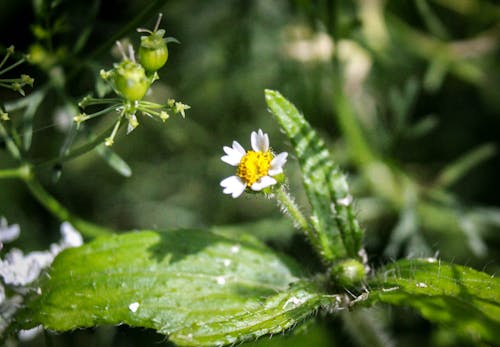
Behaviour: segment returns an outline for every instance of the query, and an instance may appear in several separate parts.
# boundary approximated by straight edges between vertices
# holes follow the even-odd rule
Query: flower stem
[[[56,217],[62,221],[68,221],[80,232],[86,237],[91,238],[114,233],[113,230],[83,220],[69,212],[64,206],[45,190],[35,177],[28,165],[23,165],[18,168],[12,169],[6,169],[0,170],[0,179],[5,179],[16,178],[24,181],[33,196],[50,212]]]
[[[62,221],[68,221],[80,232],[85,236],[90,238],[113,233],[114,232],[110,229],[96,225],[79,218],[72,214],[63,206],[53,196],[48,193],[38,181],[28,167],[25,167],[23,176],[18,176],[23,179],[33,196],[51,213]]]
[[[58,156],[53,158],[44,160],[35,164],[36,167],[48,166],[49,165],[60,164],[75,158],[88,152],[92,150],[99,145],[103,143],[106,138],[111,130],[115,128],[115,124],[113,124],[104,131],[89,142],[84,144],[79,147],[72,150],[62,156]]]
[[[23,167],[18,167],[20,168],[12,169],[6,169],[0,170],[0,179],[18,178],[22,178],[24,174],[23,171]]]
[[[62,221],[68,221],[80,232],[86,237],[91,238],[103,235],[114,233],[113,230],[88,222],[72,214],[63,206],[53,196],[48,193],[38,181],[32,171],[31,167],[28,165],[23,165],[15,169],[8,169],[0,170],[0,179],[6,178],[16,178],[22,180],[27,186],[34,197],[51,213]]]
[[[19,65],[25,62],[25,59],[23,58],[9,66],[0,71],[0,75],[1,75],[13,69]]]
[[[309,239],[312,244],[316,249],[321,250],[318,237],[314,230],[310,225],[305,217],[300,210],[296,203],[294,199],[289,193],[284,186],[282,186],[275,191],[275,197],[279,206],[288,214],[291,216],[296,226],[304,231],[306,235]]]

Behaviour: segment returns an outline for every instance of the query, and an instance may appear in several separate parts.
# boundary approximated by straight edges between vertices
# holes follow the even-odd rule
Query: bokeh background
[[[348,174],[366,236],[366,248],[373,267],[401,257],[435,256],[492,273],[499,271],[500,221],[499,145],[500,135],[500,6],[496,1],[478,0],[346,1],[266,0],[77,1],[0,1],[0,50],[14,44],[18,52],[30,53],[33,63],[20,66],[12,74],[29,73],[36,81],[32,92],[43,89],[44,96],[34,115],[33,141],[29,154],[45,187],[76,215],[115,229],[211,228],[218,225],[239,232],[252,232],[277,249],[298,259],[313,272],[320,266],[300,234],[296,233],[272,202],[251,194],[235,200],[222,194],[219,181],[234,172],[220,160],[222,147],[236,140],[248,147],[250,131],[260,128],[269,133],[275,151],[292,150],[265,107],[264,88],[277,89],[296,104],[328,144],[337,163]],[[185,120],[176,116],[163,123],[145,117],[130,135],[121,135],[111,149],[127,163],[133,175],[124,177],[94,151],[55,167],[42,165],[46,159],[57,155],[67,136],[79,99],[90,93],[97,94],[102,87],[98,70],[110,68],[119,58],[113,46],[116,39],[128,40],[137,47],[140,37],[135,27],[153,28],[158,11],[165,15],[161,27],[182,43],[169,45],[170,58],[148,98],[161,102],[172,97],[191,106]],[[428,323],[411,310],[382,308],[361,313],[355,321],[348,316],[318,317],[289,335],[248,345],[281,346],[364,346],[362,319],[375,321],[388,336],[387,346],[466,346],[472,343],[457,332]],[[0,215],[21,226],[21,237],[9,246],[29,251],[44,248],[59,238],[59,223],[35,201],[21,182],[0,179]],[[23,345],[88,346],[133,346],[164,343],[164,337],[139,329],[107,327],[33,339]],[[299,169],[292,156],[287,168],[291,188],[305,211],[309,208],[301,186]],[[109,114],[87,124],[86,131],[97,133],[115,117]],[[2,146],[0,153],[0,169],[16,166]],[[8,90],[0,90],[3,103],[15,102],[20,96]],[[23,126],[24,110],[11,115],[15,125]]]

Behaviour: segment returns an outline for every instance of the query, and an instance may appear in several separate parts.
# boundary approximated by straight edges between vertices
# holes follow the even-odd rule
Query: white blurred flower
[[[16,286],[22,286],[30,283],[37,279],[43,269],[47,268],[52,262],[58,253],[67,248],[80,246],[83,242],[81,235],[68,223],[64,222],[61,226],[62,240],[58,243],[51,244],[49,250],[45,251],[35,251],[25,255],[22,251],[16,248],[11,249],[5,256],[4,259],[0,259],[0,275],[3,279],[5,284]]]
[[[30,329],[24,330],[24,329],[19,331],[18,335],[21,342],[27,342],[32,340],[36,337],[43,332],[43,325],[39,325],[35,327]]]
[[[80,233],[68,222],[63,222],[61,225],[60,230],[62,238],[59,244],[62,249],[77,247],[81,246],[83,243],[83,239]]]
[[[0,251],[2,248],[2,246],[4,242],[11,242],[18,238],[20,233],[20,229],[18,224],[14,224],[9,226],[6,219],[2,216],[0,219]]]
[[[63,132],[69,131],[73,123],[73,115],[79,112],[78,111],[78,110],[71,106],[62,106],[64,107],[59,107],[55,110],[53,118],[54,122],[55,125],[57,129]]]
[[[64,249],[72,247],[77,247],[83,244],[82,236],[73,227],[69,222],[63,222],[60,229],[62,237],[58,243],[51,244],[48,251],[37,251],[31,252],[25,255],[22,251],[16,248],[12,248],[0,261],[0,276],[3,280],[0,284],[0,337],[12,320],[17,310],[22,306],[23,300],[23,295],[27,292],[25,286],[35,281],[43,270],[49,266],[57,255]],[[2,241],[7,242],[16,239],[20,233],[18,224],[8,226],[5,218],[0,218],[0,246]],[[32,339],[44,329],[40,326],[31,329],[19,331],[19,337],[21,341],[27,341]],[[16,294],[9,296],[6,295],[4,284],[11,287]]]
[[[222,156],[221,160],[232,166],[237,167],[236,175],[231,176],[221,181],[220,185],[224,188],[223,192],[226,194],[231,194],[233,198],[237,198],[248,188],[258,192],[277,183],[275,176],[283,173],[283,166],[286,162],[288,153],[284,152],[276,155],[270,150],[268,134],[259,129],[258,132],[253,131],[251,134],[251,144],[252,150],[246,151],[237,141],[233,141],[232,147],[224,146],[223,148],[226,155]]]
[[[283,50],[285,55],[290,58],[304,63],[319,62],[329,62],[333,56],[334,50],[334,43],[331,37],[326,33],[322,32],[314,33],[309,27],[293,25],[286,27],[284,33],[286,37],[286,42],[283,46]]]

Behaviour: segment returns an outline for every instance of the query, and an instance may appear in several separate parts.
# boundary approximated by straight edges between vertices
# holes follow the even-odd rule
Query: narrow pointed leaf
[[[472,169],[473,169],[483,162],[494,156],[497,152],[496,146],[491,143],[486,143],[470,151],[443,169],[437,180],[437,184],[441,187],[447,187],[455,183],[468,173]]]
[[[363,232],[356,219],[352,204],[352,196],[350,195],[346,177],[331,160],[331,156],[324,143],[315,131],[295,107],[277,91],[266,90],[265,94],[267,103],[272,113],[276,118],[290,140],[294,148],[304,177],[304,185],[313,210],[312,223],[317,233],[322,255],[330,262],[348,256],[356,258],[361,247]]]
[[[22,137],[24,142],[24,149],[29,150],[31,146],[32,139],[33,133],[33,129],[34,117],[38,108],[45,97],[46,93],[46,89],[42,89],[32,93],[28,96],[15,101],[6,105],[7,112],[13,111],[21,108],[26,107],[24,114],[23,121]]]
[[[444,324],[470,337],[495,342],[500,341],[500,280],[492,275],[463,266],[445,263],[432,258],[427,259],[402,260],[387,266],[379,271],[377,275],[369,281],[370,292],[366,303],[382,302],[400,306],[409,306],[418,310],[423,316],[431,321]]]
[[[97,153],[102,157],[109,166],[121,175],[125,177],[129,177],[132,175],[132,171],[129,165],[117,154],[108,147],[102,144],[96,147]]]
[[[26,326],[42,324],[48,329],[64,331],[104,324],[127,324],[131,326],[151,328],[166,335],[178,345],[197,346],[210,346],[232,344],[264,335],[277,333],[294,326],[308,316],[324,303],[325,298],[309,281],[299,279],[300,271],[290,260],[281,257],[255,239],[244,235],[239,239],[229,238],[206,231],[187,230],[161,232],[145,231],[99,238],[84,246],[63,252],[56,259],[47,277],[40,286],[42,294],[33,298],[23,316],[27,321]]]

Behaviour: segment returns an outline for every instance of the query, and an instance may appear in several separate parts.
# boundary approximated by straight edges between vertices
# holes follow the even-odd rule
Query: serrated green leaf
[[[345,175],[334,165],[329,152],[321,139],[292,103],[287,100],[277,91],[266,90],[265,95],[268,106],[291,141],[296,153],[304,178],[304,184],[313,212],[311,219],[313,226],[317,233],[322,255],[330,262],[347,257],[357,257],[360,249],[363,232],[356,219],[352,206],[352,199]],[[314,244],[317,240],[311,240]]]
[[[103,324],[127,324],[131,326],[151,328],[169,336],[172,341],[180,345],[194,346],[207,346],[231,344],[264,335],[277,333],[294,326],[308,316],[324,303],[325,298],[311,282],[300,279],[300,271],[294,263],[278,255],[255,239],[245,236],[238,239],[229,238],[206,231],[187,230],[162,232],[144,231],[99,238],[81,247],[65,251],[56,258],[48,275],[41,285],[41,294],[28,303],[28,309],[22,317],[28,320],[27,325],[43,324],[46,328],[58,331],[66,331],[81,327],[90,327]]]
[[[431,321],[444,324],[454,328],[459,332],[470,336],[476,339],[482,339],[490,341],[500,341],[500,280],[492,275],[462,266],[445,263],[432,258],[427,259],[402,260],[387,266],[380,270],[376,276],[368,282],[370,290],[368,300],[364,303],[382,302],[400,306],[410,306],[418,310],[423,316]]]

